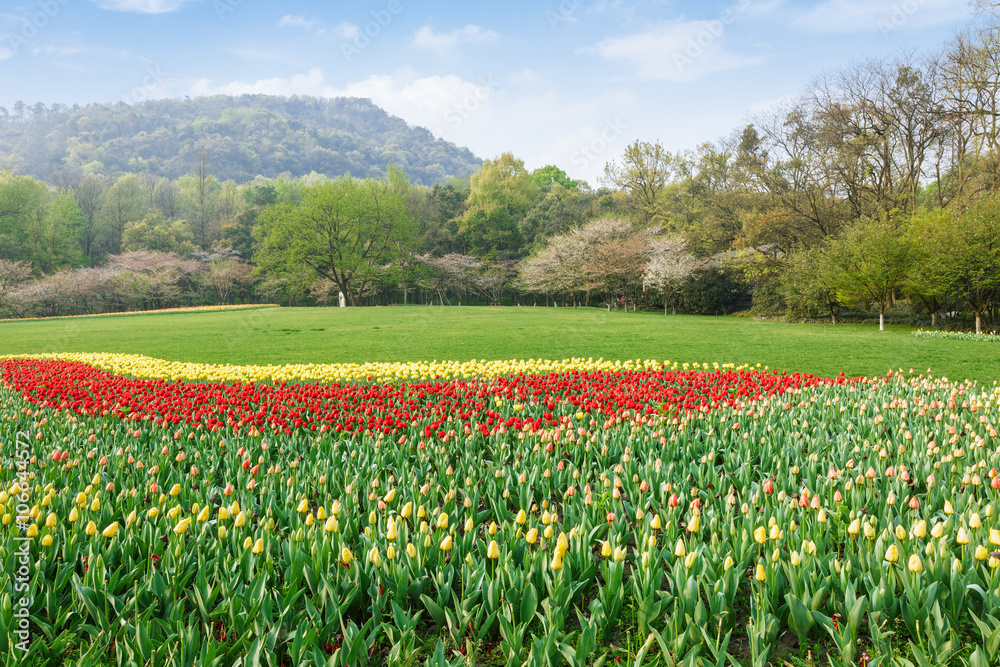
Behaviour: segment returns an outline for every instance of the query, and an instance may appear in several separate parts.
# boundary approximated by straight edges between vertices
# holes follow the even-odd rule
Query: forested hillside
[[[468,150],[435,138],[428,130],[407,125],[402,119],[391,116],[367,99],[349,98],[330,99],[245,95],[176,100],[157,100],[131,105],[121,103],[75,106],[16,103],[10,110],[0,106],[0,166],[52,183],[69,182],[86,173],[107,176],[144,173],[174,179],[190,173],[203,155],[207,170],[221,181],[245,182],[258,176],[275,177],[283,173],[296,177],[316,172],[327,175],[383,175],[389,162],[404,169],[413,183],[427,185],[470,176],[482,162]]]

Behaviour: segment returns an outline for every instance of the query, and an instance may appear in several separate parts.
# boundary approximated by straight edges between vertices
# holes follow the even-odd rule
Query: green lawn
[[[0,323],[0,354],[80,351],[138,353],[166,359],[203,362],[266,363],[333,362],[589,357],[610,359],[651,358],[683,362],[759,363],[775,368],[829,375],[882,375],[890,368],[932,369],[936,375],[977,380],[989,384],[1000,379],[1000,344],[913,337],[911,327],[893,326],[881,334],[874,325],[810,325],[764,322],[729,317],[667,316],[660,313],[609,313],[601,309],[448,307],[411,306],[367,308],[288,308],[230,312],[150,315],[122,318],[85,318]]]

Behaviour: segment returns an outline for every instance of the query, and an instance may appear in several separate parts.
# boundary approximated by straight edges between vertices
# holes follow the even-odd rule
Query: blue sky
[[[17,101],[69,104],[245,92],[368,97],[387,111],[489,159],[508,149],[532,168],[553,163],[596,186],[604,165],[634,139],[660,141],[673,152],[730,134],[753,116],[800,93],[811,78],[858,60],[906,50],[930,53],[973,21],[966,0],[734,0],[726,2],[635,0],[511,0],[501,3],[432,2],[428,0],[366,0],[361,2],[230,0],[3,0],[0,4],[0,104],[9,108]]]

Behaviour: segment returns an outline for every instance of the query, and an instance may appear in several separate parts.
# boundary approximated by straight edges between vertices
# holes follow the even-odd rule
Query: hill
[[[315,172],[336,176],[349,172],[358,176],[383,174],[388,162],[403,168],[413,183],[429,185],[471,175],[482,162],[468,150],[434,137],[427,129],[411,126],[365,99],[244,95],[175,100],[155,100],[132,105],[122,103],[81,106],[16,104],[12,111],[0,107],[0,166],[56,184],[82,173],[117,175],[128,172],[147,173],[174,179],[191,172],[204,153],[206,170],[221,180],[249,181],[258,175],[274,177],[286,172],[295,177]]]

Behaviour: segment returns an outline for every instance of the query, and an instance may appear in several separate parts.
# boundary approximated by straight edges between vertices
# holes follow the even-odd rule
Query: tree
[[[976,333],[982,333],[982,317],[991,307],[995,307],[1000,290],[1000,195],[992,193],[975,200],[965,212],[953,212],[948,227],[946,246],[949,250],[949,259],[945,267],[944,274],[952,283],[975,317]]]
[[[948,267],[954,255],[954,250],[949,244],[949,212],[938,209],[933,212],[922,212],[912,217],[906,230],[914,250],[913,258],[904,288],[907,295],[916,303],[922,306],[931,316],[931,326],[937,326],[937,313],[944,309],[949,302],[953,301],[954,288]]]
[[[0,171],[0,259],[11,261],[31,261],[34,255],[31,245],[30,230],[38,230],[42,224],[48,195],[45,185],[28,176],[15,175],[10,171]]]
[[[836,272],[838,292],[844,298],[875,302],[879,310],[879,330],[884,331],[884,313],[896,293],[905,283],[913,257],[912,243],[892,218],[886,219],[865,218],[849,225],[845,233],[830,245],[829,260]]]
[[[307,187],[301,203],[271,206],[262,213],[256,235],[260,245],[254,256],[256,263],[266,270],[294,273],[305,266],[317,277],[325,277],[335,282],[353,305],[378,277],[380,268],[396,260],[414,240],[414,229],[403,197],[390,186],[391,178],[358,180],[347,175],[343,178]],[[397,168],[389,165],[390,173]]]
[[[643,284],[662,295],[665,315],[668,304],[672,307],[673,313],[676,314],[676,305],[686,283],[700,264],[698,260],[686,250],[686,243],[681,236],[654,240],[650,253],[651,257],[643,276]]]
[[[16,262],[0,259],[0,310],[17,312],[11,297],[16,289],[31,278],[32,272],[30,264],[23,262]]]
[[[663,203],[662,196],[666,187],[674,178],[677,165],[677,158],[663,148],[659,142],[652,143],[636,140],[633,144],[629,145],[618,162],[613,161],[606,164],[601,182],[610,187],[618,189],[626,195],[629,207],[643,224],[651,224],[655,221],[661,221]]]
[[[554,165],[547,165],[531,172],[529,178],[532,184],[540,190],[546,190],[557,184],[566,189],[577,190],[580,182],[570,179],[562,169]]]
[[[841,309],[841,303],[837,291],[837,282],[838,276],[830,260],[828,250],[820,246],[809,248],[802,248],[787,258],[779,284],[779,290],[788,310],[788,316],[798,318],[807,318],[823,315],[830,317],[833,325],[837,325],[837,317]]]
[[[91,264],[95,264],[99,255],[98,242],[100,231],[98,225],[106,188],[105,180],[93,174],[85,174],[76,184],[73,193],[79,210],[82,216],[81,237],[84,253]]]
[[[182,220],[167,220],[160,212],[154,212],[144,217],[141,221],[127,223],[122,236],[121,246],[124,251],[145,251],[165,253],[175,253],[180,255],[189,256],[195,251],[194,238],[186,222]]]
[[[616,218],[601,218],[568,233],[552,237],[544,248],[523,262],[520,269],[520,284],[529,291],[537,293],[563,295],[583,294],[587,303],[592,292],[604,294],[610,311],[614,297],[632,295],[641,288],[642,278],[648,262],[655,229],[638,229],[629,221]]]
[[[141,220],[144,216],[146,211],[143,201],[138,177],[133,174],[128,174],[121,177],[108,190],[104,197],[101,215],[103,224],[107,227],[109,234],[107,249],[109,253],[115,254],[121,251],[122,236],[128,223]]]
[[[418,280],[418,284],[423,288],[435,292],[439,300],[439,304],[443,306],[447,293],[452,290],[461,291],[466,291],[474,284],[476,275],[483,264],[474,257],[455,253],[451,253],[440,257],[434,257],[428,254],[415,256],[414,260],[428,269]]]
[[[459,231],[463,235],[468,251],[479,256],[509,258],[519,254],[523,243],[518,228],[518,221],[524,216],[535,197],[536,189],[532,183],[522,161],[516,158],[510,153],[504,153],[495,160],[486,160],[482,169],[471,177],[467,209],[459,222]]]

